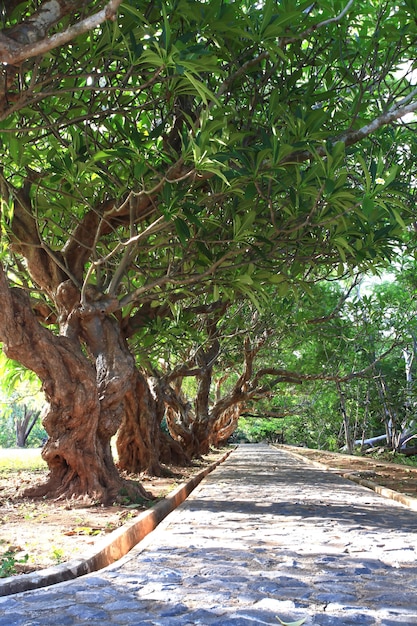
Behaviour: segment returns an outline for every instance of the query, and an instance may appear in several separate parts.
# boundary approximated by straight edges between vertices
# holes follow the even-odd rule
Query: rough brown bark
[[[192,428],[194,445],[194,449],[192,454],[195,458],[209,453],[210,449],[211,441],[212,420],[209,419],[209,416],[201,419],[197,419],[194,423]]]
[[[0,267],[0,296],[2,303],[0,311],[0,338],[7,356],[18,361],[39,375],[48,406],[42,422],[50,438],[41,453],[50,470],[49,480],[27,495],[55,497],[85,496],[103,502],[112,502],[123,487],[135,494],[149,496],[140,485],[126,485],[115,467],[111,453],[110,440],[117,430],[121,420],[123,409],[123,398],[131,379],[126,373],[134,368],[133,358],[129,362],[128,351],[120,340],[112,321],[104,316],[100,319],[92,310],[85,311],[80,323],[83,333],[90,336],[90,349],[94,354],[95,362],[91,361],[82,351],[78,340],[68,336],[57,336],[39,324],[31,308],[30,300],[22,290],[9,288],[3,271]]]
[[[24,257],[31,278],[50,299],[54,312],[54,318],[59,324],[59,337],[55,336],[37,323],[26,299],[22,298],[10,303],[10,312],[18,303],[28,320],[24,341],[8,342],[8,354],[37,373],[42,381],[50,405],[44,420],[49,439],[43,453],[51,471],[50,481],[43,488],[45,495],[69,497],[83,493],[102,500],[112,499],[121,486],[125,487],[114,464],[110,447],[110,438],[115,435],[121,424],[125,413],[136,416],[142,412],[137,407],[146,404],[146,396],[142,397],[143,388],[139,385],[134,360],[125,341],[121,321],[112,316],[118,305],[116,296],[105,295],[91,284],[85,284],[85,265],[89,259],[96,236],[113,229],[113,219],[118,223],[124,219],[132,219],[130,209],[111,200],[100,203],[77,224],[62,251],[55,251],[42,242],[32,210],[30,192],[32,181],[28,180],[20,190],[13,189],[3,177],[0,182],[5,195],[15,199],[12,226],[13,250]],[[151,416],[146,422],[142,416],[139,425],[144,432],[142,440],[147,444],[129,452],[134,462],[129,465],[130,471],[145,466],[150,472],[159,473],[158,440],[154,435]],[[134,206],[135,216],[140,222],[149,211],[150,198],[139,198]],[[140,487],[130,485],[128,490],[143,497],[148,494]],[[4,312],[2,329],[9,328]],[[35,357],[36,353],[43,355],[40,365]],[[131,445],[138,445],[139,437],[133,438]],[[7,285],[4,277],[3,292],[7,294]],[[164,444],[164,453],[170,452],[168,446]],[[65,358],[61,353],[64,346],[67,353]],[[101,219],[106,212],[107,220]]]
[[[219,434],[226,425],[230,425],[229,417],[237,403],[236,393],[225,400],[218,400],[213,404],[210,398],[212,382],[213,366],[219,353],[220,347],[219,341],[215,338],[208,349],[200,348],[196,354],[194,368],[187,372],[188,376],[192,371],[198,380],[198,388],[193,407],[181,394],[181,375],[176,380],[176,388],[166,384],[164,390],[165,401],[167,406],[167,423],[172,437],[178,441],[190,458],[201,456],[208,453],[212,445],[216,445],[224,436]],[[208,325],[212,335],[216,332],[216,318],[214,322],[210,319]]]
[[[153,377],[147,377],[137,369],[135,376],[135,385],[127,396],[124,416],[117,437],[118,463],[119,468],[129,473],[145,473],[151,476],[160,476],[169,474],[169,470],[165,466],[171,464],[185,466],[189,464],[190,459],[179,443],[170,437],[161,430],[161,423],[165,413],[165,406],[159,380]]]
[[[216,421],[212,430],[211,441],[211,446],[218,447],[226,443],[229,438],[237,428],[239,418],[244,406],[243,403],[236,403],[230,407],[220,415]]]
[[[181,396],[181,377],[177,379],[176,388],[167,385],[165,391],[165,400],[167,407],[167,423],[172,437],[178,441],[191,458],[207,454],[212,446],[221,445],[236,429],[239,416],[243,409],[245,400],[249,399],[253,391],[249,391],[249,381],[253,374],[253,360],[265,340],[264,337],[255,348],[250,346],[249,340],[245,340],[245,359],[244,370],[233,388],[229,393],[222,397],[220,391],[220,385],[224,378],[217,385],[215,402],[211,401],[210,397],[213,367],[220,349],[218,340],[214,339],[208,350],[200,349],[196,355],[197,367],[191,370],[198,379],[198,388],[195,400],[194,407]],[[212,324],[213,332],[215,332],[215,324]]]
[[[187,458],[190,459],[201,456],[209,452],[211,431],[213,424],[210,414],[197,415],[190,404],[182,398],[180,390],[175,390],[171,387],[167,386],[164,391],[164,397],[166,405],[166,419],[168,428],[172,438],[180,444]]]
[[[156,382],[147,379],[138,369],[135,373],[135,382],[126,397],[125,411],[117,437],[118,464],[121,469],[131,473],[145,472],[149,475],[160,476],[164,473],[160,461],[160,423],[163,416],[164,408],[156,389]]]
[[[178,442],[173,439],[172,437],[161,431],[160,448],[160,461],[165,465],[174,465],[184,467],[190,465],[191,461],[190,457],[186,453]]]
[[[188,459],[191,459],[195,448],[194,438],[191,427],[192,422],[195,420],[195,415],[191,405],[183,396],[181,390],[181,384],[182,380],[180,376],[172,387],[165,378],[161,383],[166,412],[165,414],[167,426],[171,436],[182,448]]]

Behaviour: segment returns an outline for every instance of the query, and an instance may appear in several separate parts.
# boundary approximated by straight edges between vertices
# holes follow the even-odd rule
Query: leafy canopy
[[[17,67],[3,66],[2,111],[0,115],[3,254],[13,280],[31,289],[37,299],[46,297],[52,310],[46,317],[53,322],[57,283],[69,278],[85,298],[89,284],[108,295],[126,320],[126,334],[132,334],[148,318],[169,310],[173,315],[176,304],[184,300],[207,301],[246,295],[258,305],[264,284],[272,283],[283,296],[290,287],[326,277],[336,269],[341,277],[350,267],[368,268],[390,259],[410,217],[406,206],[411,193],[409,160],[401,145],[415,153],[415,138],[401,119],[417,107],[410,75],[417,9],[413,1],[395,4],[374,2],[247,2],[177,0],[164,3],[124,2],[115,21],[106,22],[63,47],[52,50]],[[19,23],[26,8],[25,2],[8,17],[10,25]]]

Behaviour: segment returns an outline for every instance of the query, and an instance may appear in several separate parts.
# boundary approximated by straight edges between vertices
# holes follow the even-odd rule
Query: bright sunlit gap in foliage
[[[409,61],[402,64],[399,68],[394,74],[395,79],[398,80],[405,79],[409,84],[413,86],[417,86],[417,69],[415,69],[415,61]],[[406,114],[400,118],[405,124],[408,124],[416,121],[416,114],[413,112]]]
[[[372,275],[367,275],[361,280],[360,285],[360,289],[361,293],[367,294],[371,293],[375,286],[388,282],[390,283],[395,281],[396,276],[393,272],[385,271],[380,276]]]

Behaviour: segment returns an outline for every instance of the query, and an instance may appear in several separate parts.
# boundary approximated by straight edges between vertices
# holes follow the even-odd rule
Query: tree
[[[32,410],[25,406],[23,412],[23,416],[16,419],[16,443],[18,447],[24,447],[40,415],[40,411]]]
[[[191,359],[165,376],[163,390],[165,403],[167,408],[166,419],[170,433],[174,439],[180,442],[189,457],[208,453],[210,446],[218,446],[225,442],[236,429],[239,417],[246,404],[256,396],[262,397],[264,390],[259,384],[254,367],[254,360],[267,339],[266,333],[253,346],[247,336],[244,341],[243,361],[240,365],[241,372],[229,386],[226,392],[222,394],[222,384],[231,375],[222,370],[213,393],[213,373],[221,352],[226,348],[222,346],[216,324],[211,321],[209,325],[208,340],[196,350]],[[184,378],[193,375],[197,381],[195,396],[192,402],[185,394],[182,387]],[[265,392],[269,395],[269,389]],[[170,384],[173,380],[175,385]]]
[[[283,416],[283,426],[291,443],[306,443],[313,447],[342,448],[351,452],[354,446],[383,445],[399,451],[407,440],[412,444],[415,431],[415,399],[413,358],[415,329],[414,300],[414,273],[412,265],[399,257],[391,273],[393,280],[381,282],[360,281],[339,300],[343,307],[336,305],[340,286],[337,282],[332,288],[334,308],[330,315],[324,312],[330,303],[329,286],[316,285],[315,302],[310,302],[311,309],[309,314],[306,301],[299,309],[297,320],[298,344],[295,335],[290,336],[287,345],[281,344],[287,364],[291,364],[291,350],[299,363],[297,370],[328,374],[320,378],[309,377],[301,389],[292,389],[292,407],[296,416]],[[288,329],[294,328],[294,323],[289,320]]]
[[[288,442],[323,448],[352,450],[354,443],[359,444],[374,434],[381,435],[386,420],[392,434],[403,439],[409,423],[414,417],[412,387],[405,381],[402,351],[409,341],[413,325],[413,307],[405,284],[387,283],[362,291],[359,280],[353,280],[350,286],[344,281],[329,283],[319,283],[311,288],[310,293],[288,301],[286,307],[276,299],[270,298],[274,306],[269,319],[270,340],[260,357],[258,377],[262,372],[269,375],[263,379],[265,389],[270,389],[270,398],[260,407],[253,407],[250,416],[271,415],[268,427],[272,432],[283,431]],[[254,430],[252,419],[248,425],[243,423],[244,431],[254,436],[266,426],[261,421]]]
[[[266,431],[277,432],[277,420],[302,416],[305,424],[297,433],[298,441],[306,436],[306,425],[317,437],[308,436],[307,442],[325,445],[333,437],[333,448],[338,445],[341,411],[346,444],[350,450],[362,424],[359,415],[360,395],[375,371],[399,343],[386,337],[373,347],[372,361],[357,355],[361,352],[361,342],[368,343],[368,334],[351,314],[354,309],[357,318],[366,317],[354,297],[358,282],[355,278],[350,285],[341,285],[339,281],[332,285],[320,283],[312,286],[309,294],[298,298],[278,298],[270,288],[270,310],[260,315],[249,302],[229,306],[227,312],[221,311],[207,323],[199,325],[201,331],[188,358],[161,376],[164,399],[167,406],[167,422],[171,435],[183,445],[189,456],[206,452],[210,444],[217,445],[228,438],[236,430],[240,414],[251,418],[270,417],[270,422],[263,420],[257,424],[256,432]],[[375,326],[375,332],[386,331],[388,320],[386,308],[378,310],[379,327]],[[356,418],[353,426],[350,417],[351,397],[346,400],[346,389],[355,394]],[[326,439],[317,433],[326,424]],[[190,378],[197,380],[196,384],[190,384]]]
[[[405,268],[407,263],[406,257],[398,260],[397,268],[393,268],[394,280],[374,286],[371,292],[358,295],[357,301],[352,303],[357,328],[362,327],[362,343],[355,348],[362,353],[362,359],[373,360],[375,353],[395,338],[394,347],[383,361],[377,363],[373,369],[373,378],[367,390],[367,399],[366,406],[370,415],[374,415],[373,424],[377,436],[381,434],[381,426],[385,432],[385,442],[391,449],[400,450],[413,433],[415,416],[413,378],[414,339],[416,331],[414,316],[414,288],[410,285]],[[367,443],[376,443],[368,435]]]
[[[1,410],[1,429],[0,445],[4,447],[11,447],[15,446],[22,447],[26,445],[39,446],[46,435],[40,424],[40,418],[43,402],[42,395],[39,388],[39,381],[32,372],[24,368],[17,363],[6,358],[0,353],[0,385],[2,393]]]
[[[417,107],[407,69],[416,35],[415,8],[410,2],[398,7],[334,2],[319,6],[309,3],[196,2],[181,0],[166,4],[121,4],[117,20],[104,22],[60,48],[50,47],[50,27],[73,36],[77,17],[60,9],[43,33],[38,29],[31,49],[9,41],[22,31],[27,7],[6,2],[4,56],[1,125],[2,147],[1,170],[3,269],[0,273],[0,336],[5,353],[38,374],[50,407],[43,420],[49,439],[42,453],[50,468],[50,481],[36,493],[66,497],[83,494],[102,500],[112,500],[124,484],[111,457],[110,440],[122,425],[120,447],[140,449],[142,466],[156,467],[159,458],[157,429],[160,405],[132,353],[151,323],[178,315],[178,311],[246,296],[259,306],[265,285],[275,284],[281,295],[338,272],[342,276],[352,267],[369,268],[390,259],[407,220],[408,169],[402,167],[398,146],[407,141],[414,152],[416,140],[400,120]],[[24,24],[38,27],[49,6],[46,1]],[[393,142],[394,150],[381,156],[387,141]]]

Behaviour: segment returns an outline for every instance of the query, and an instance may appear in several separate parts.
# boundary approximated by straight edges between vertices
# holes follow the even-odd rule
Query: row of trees
[[[3,56],[0,125],[2,148],[0,179],[2,203],[2,267],[0,271],[0,336],[5,353],[38,375],[49,406],[42,420],[49,437],[42,453],[50,469],[50,480],[36,491],[37,495],[69,496],[85,494],[104,501],[112,500],[124,484],[112,458],[110,441],[117,432],[120,468],[161,473],[161,464],[174,458],[185,460],[230,436],[246,403],[270,396],[279,382],[299,383],[299,373],[274,365],[256,370],[256,359],[274,330],[275,301],[282,302],[284,313],[320,282],[375,268],[392,260],[412,225],[414,137],[406,117],[416,109],[411,50],[415,44],[417,8],[412,1],[398,4],[332,1],[318,5],[307,2],[193,1],[92,3],[89,17],[82,2],[40,4],[37,10],[7,0],[0,49]],[[214,366],[225,359],[215,398],[211,397]],[[160,427],[165,414],[171,437]],[[187,386],[196,398],[191,405],[186,396]],[[352,375],[337,373],[339,384]],[[237,373],[228,375],[230,358]]]
[[[317,284],[310,295],[301,299],[275,299],[269,315],[261,314],[253,307],[241,303],[232,308],[233,326],[228,321],[228,315],[221,315],[216,328],[216,350],[211,352],[211,382],[207,396],[215,415],[217,402],[231,396],[243,369],[242,346],[250,341],[258,346],[252,365],[252,377],[248,378],[247,397],[243,411],[228,412],[227,428],[220,428],[220,420],[216,420],[216,428],[211,430],[211,443],[223,442],[238,427],[237,438],[243,437],[252,440],[281,438],[284,430],[287,442],[318,447],[353,450],[354,444],[383,444],[395,449],[414,442],[416,395],[414,387],[415,326],[414,303],[415,284],[413,263],[409,260],[384,282],[369,283],[368,279]],[[190,428],[196,417],[194,404],[201,374],[201,356],[197,356],[200,366],[190,367],[190,358],[205,342],[205,315],[199,326],[183,328],[181,332],[182,366],[167,373],[168,362],[155,354],[153,360],[160,368],[153,367],[154,382],[165,389],[157,391],[165,397],[163,426],[180,442],[185,453],[192,440]],[[15,390],[9,410],[3,411],[2,445],[24,445],[39,414],[40,401],[30,407],[26,404],[36,388],[27,372],[6,361],[1,370],[2,388]],[[176,322],[171,328],[170,350],[178,354],[178,326]],[[39,442],[46,434],[37,428],[29,441]],[[255,398],[253,382],[258,377]],[[188,360],[183,356],[188,345]],[[237,315],[239,332],[233,332],[236,328]],[[415,451],[413,445],[404,451]],[[194,455],[189,447],[189,457]]]
[[[281,358],[300,373],[298,384],[286,387],[273,398],[269,408],[276,418],[266,423],[260,420],[263,411],[256,411],[257,419],[249,418],[241,424],[239,436],[273,438],[284,430],[287,442],[322,448],[352,450],[357,447],[382,445],[408,454],[415,453],[416,416],[415,361],[416,342],[415,297],[415,263],[409,259],[386,282],[371,284],[365,280],[358,281],[349,292],[338,283],[331,286],[319,285],[319,308],[324,315],[311,317],[313,311],[318,312],[317,305],[307,307],[295,323],[287,319],[287,326],[302,332],[291,336],[288,343],[281,343]],[[324,371],[322,378],[312,379],[309,373]],[[337,306],[341,296],[349,294],[342,307]],[[331,311],[331,298],[336,314],[326,315],[325,311]]]

